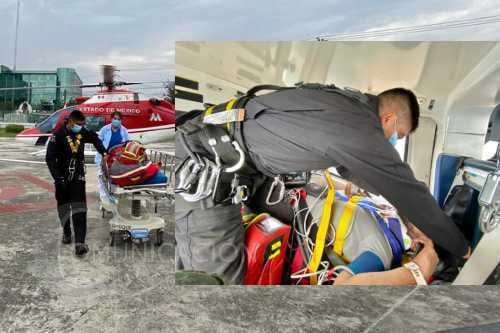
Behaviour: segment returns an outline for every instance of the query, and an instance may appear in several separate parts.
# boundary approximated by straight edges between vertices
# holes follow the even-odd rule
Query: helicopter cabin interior
[[[331,84],[373,94],[398,86],[413,90],[419,99],[421,115],[419,128],[405,140],[399,140],[396,147],[402,159],[410,165],[417,179],[427,184],[439,204],[460,228],[474,249],[470,267],[460,274],[455,283],[484,282],[499,262],[500,249],[490,241],[480,246],[480,241],[488,233],[491,239],[497,239],[500,235],[496,217],[496,202],[499,198],[498,181],[497,149],[500,136],[500,43],[495,42],[203,42],[176,42],[176,112],[180,113],[202,108],[208,104],[219,104],[244,93],[253,86],[264,84],[291,86],[299,82]],[[478,267],[479,258],[474,260],[475,252],[485,253],[480,259],[490,262],[488,267]]]

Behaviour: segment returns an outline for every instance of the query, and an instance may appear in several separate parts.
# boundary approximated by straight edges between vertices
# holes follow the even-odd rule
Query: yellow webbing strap
[[[227,103],[226,110],[231,110],[236,102],[237,100],[236,98],[231,100]]]
[[[208,108],[205,112],[205,116],[207,116],[211,114],[212,114],[213,111],[215,106],[212,106]]]
[[[316,236],[314,248],[312,256],[310,261],[308,265],[308,273],[315,273],[319,266],[323,255],[326,237],[332,214],[335,196],[335,190],[334,185],[329,172],[325,170],[325,175],[328,185],[328,190],[327,197],[324,203],[323,208],[322,214],[319,227]],[[317,276],[313,274],[310,278],[310,284],[313,285],[317,284]]]
[[[343,252],[344,244],[346,237],[348,231],[352,222],[353,216],[358,203],[361,197],[357,196],[352,196],[345,206],[341,216],[340,217],[339,223],[337,227],[335,235],[335,239],[333,249],[334,252],[345,260],[343,256]]]
[[[221,104],[212,106],[206,109],[204,116],[205,117],[209,116],[215,112],[221,112],[225,111],[232,110],[235,104],[238,100],[239,99],[236,98],[232,99],[226,103]],[[232,126],[231,122],[227,122],[226,124],[226,128],[230,131]]]
[[[226,111],[232,109],[237,100],[236,98],[231,100],[227,103],[226,107]],[[226,124],[227,129],[230,131],[231,131],[231,124],[232,123],[228,122]]]

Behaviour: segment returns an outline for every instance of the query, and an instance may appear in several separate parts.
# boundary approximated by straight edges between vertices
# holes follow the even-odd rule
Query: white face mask
[[[122,120],[113,118],[111,122],[113,127],[117,128],[121,126],[121,121]]]
[[[74,124],[71,128],[72,132],[76,134],[80,132],[83,127],[83,126],[76,124]]]
[[[397,144],[398,139],[397,124],[397,117],[395,121],[394,131],[392,135],[390,136],[388,140],[393,146]]]

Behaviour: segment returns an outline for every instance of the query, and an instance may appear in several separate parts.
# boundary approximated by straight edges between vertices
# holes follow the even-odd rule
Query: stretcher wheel
[[[101,205],[101,210],[102,218],[105,219],[110,217],[111,215],[112,217],[112,212],[107,210],[103,207]]]
[[[154,243],[157,247],[158,246],[162,245],[163,241],[163,231],[161,230],[156,230],[155,235],[155,239]]]
[[[112,246],[113,246],[117,245],[120,239],[120,234],[116,232],[110,232],[110,241],[109,245]]]

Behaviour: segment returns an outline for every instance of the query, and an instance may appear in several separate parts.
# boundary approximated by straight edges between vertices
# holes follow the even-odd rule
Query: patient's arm
[[[336,279],[334,285],[407,285],[417,284],[409,269],[403,267],[399,267],[391,270],[385,271],[371,272],[361,273],[354,275],[346,271],[342,271]],[[439,259],[435,251],[431,239],[414,239],[415,242],[421,243],[425,246],[413,260],[419,267],[427,282],[434,272],[438,263]]]
[[[407,285],[416,284],[415,280],[409,270],[403,267],[399,267],[388,271],[378,272],[374,272],[362,273],[354,275],[346,271],[342,271],[339,276],[335,280],[334,285]]]

